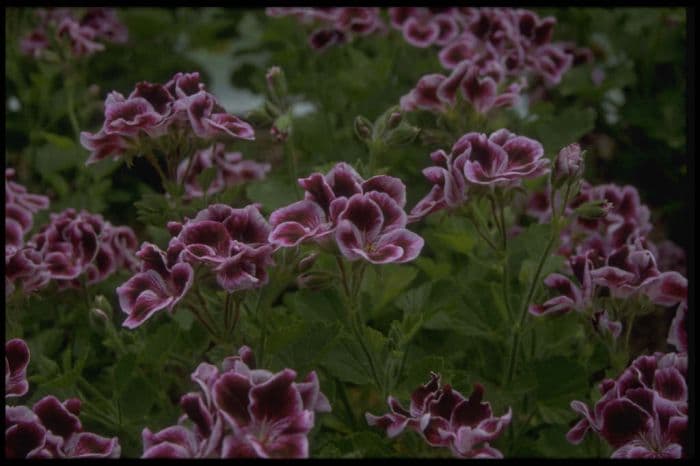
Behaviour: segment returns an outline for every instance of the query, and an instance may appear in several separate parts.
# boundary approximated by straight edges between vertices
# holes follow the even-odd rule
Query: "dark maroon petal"
[[[362,178],[352,166],[344,162],[340,162],[335,165],[328,173],[325,178],[336,197],[351,197],[352,195],[362,193],[362,188],[361,186],[364,180]]]
[[[118,458],[121,453],[121,448],[116,437],[110,439],[88,432],[83,432],[70,437],[64,447],[64,451],[67,458]]]
[[[311,230],[319,226],[323,221],[325,216],[323,211],[317,203],[307,200],[302,200],[276,210],[270,216],[270,225],[274,227],[284,222],[289,222],[297,224],[307,230]]]
[[[677,272],[672,271],[663,273],[658,276],[645,287],[645,294],[656,304],[664,306],[670,306],[682,301],[686,301],[688,296],[687,279]]]
[[[6,342],[5,347],[5,397],[13,397],[22,396],[27,393],[29,386],[26,377],[26,371],[30,358],[30,351],[24,340],[16,338]]]
[[[37,402],[33,407],[34,413],[40,418],[43,425],[54,434],[59,435],[65,439],[73,433],[81,432],[82,426],[79,419],[69,411],[66,408],[58,399],[52,396],[46,396]]]
[[[251,444],[249,437],[241,435],[228,435],[222,440],[221,458],[257,458],[258,454]]]
[[[305,199],[315,202],[326,212],[328,212],[331,203],[336,197],[333,190],[324,176],[319,173],[314,173],[306,178],[299,179],[298,182],[301,187],[306,191]]]
[[[362,183],[362,190],[365,194],[371,191],[376,191],[385,193],[393,199],[399,207],[404,208],[406,201],[406,188],[403,182],[398,178],[385,175],[379,175],[371,178]]]
[[[440,74],[429,74],[420,78],[414,90],[413,98],[417,107],[426,110],[440,110],[443,106],[443,102],[438,94],[438,90],[443,82],[445,81],[446,77]]]
[[[9,459],[18,458],[25,458],[31,453],[43,447],[46,436],[46,429],[38,422],[20,422],[11,426],[6,425],[5,442],[5,457]]]
[[[207,125],[211,128],[210,133],[213,137],[217,131],[222,132],[232,137],[247,140],[254,140],[255,138],[253,127],[248,123],[235,116],[225,113],[216,113],[205,120]]]
[[[513,171],[526,170],[529,165],[543,157],[544,153],[544,149],[540,143],[532,139],[522,136],[518,136],[507,141],[502,147],[508,155],[507,171]]]
[[[193,458],[192,453],[183,447],[169,442],[164,442],[153,446],[145,450],[141,458],[148,459],[153,458],[180,459]]]
[[[449,424],[447,420],[441,417],[430,417],[429,421],[422,433],[428,444],[432,446],[446,446],[449,444],[449,440],[445,439],[440,433],[442,431],[449,431]]]
[[[250,402],[249,397],[252,386],[249,380],[245,376],[235,373],[230,372],[222,374],[213,386],[213,395],[214,401],[218,409],[220,409],[230,423],[237,427],[247,424],[251,419],[248,408]]]
[[[431,372],[430,376],[430,380],[412,392],[410,407],[410,412],[412,417],[417,417],[425,413],[426,409],[425,404],[426,399],[430,396],[435,395],[440,387],[440,375]]]
[[[484,391],[483,386],[479,384],[474,384],[474,390],[467,400],[463,401],[456,406],[451,415],[450,424],[453,429],[467,425],[473,427],[483,420],[490,417],[492,414],[489,403],[482,403]]]
[[[264,420],[273,421],[289,417],[297,413],[304,408],[300,393],[293,384],[296,374],[292,369],[285,369],[270,379],[263,383],[254,387],[250,391],[250,412],[252,417],[261,422]]]
[[[321,51],[333,45],[343,43],[347,40],[345,33],[343,31],[336,29],[320,29],[315,31],[310,35],[308,40],[311,47],[316,50]]]
[[[643,410],[636,404],[626,399],[621,399],[613,400],[604,407],[602,421],[601,434],[612,446],[617,448],[652,428],[653,421],[648,413]]]
[[[341,220],[336,228],[335,237],[336,241],[341,252],[345,257],[351,260],[355,260],[361,257],[365,257],[364,250],[365,243],[363,239],[361,231],[351,222],[348,220]]]
[[[181,397],[180,404],[183,410],[195,425],[201,437],[209,437],[212,432],[213,419],[206,407],[200,395],[195,393],[189,393]]]
[[[150,291],[155,296],[163,298],[168,297],[167,286],[161,275],[152,270],[147,270],[146,272],[142,272],[135,275],[122,285],[116,289],[122,311],[128,314],[132,312],[135,306],[136,301],[141,294],[146,291]]]
[[[397,204],[395,200],[386,193],[377,191],[371,191],[365,195],[366,197],[372,200],[381,209],[383,222],[381,226],[381,231],[386,232],[393,229],[402,228],[406,225],[406,214],[399,204]]]
[[[309,453],[308,450],[308,439],[306,434],[294,434],[292,435],[281,435],[267,441],[264,446],[266,452],[270,458],[307,458]]]
[[[320,388],[318,378],[315,371],[311,371],[304,380],[304,382],[296,383],[296,386],[302,399],[303,405],[303,409],[318,412],[331,412],[331,407],[328,400],[324,394],[320,392]]]
[[[390,246],[400,248],[400,254],[397,258],[392,258],[390,262],[403,263],[414,260],[420,253],[424,245],[424,239],[415,233],[402,228],[398,228],[380,236],[375,245],[376,251],[367,254],[374,260],[379,261],[381,252],[385,247]],[[393,257],[393,253],[387,253]]]
[[[479,71],[475,68],[471,68],[464,79],[460,82],[460,87],[464,96],[467,101],[471,102],[477,112],[482,113],[486,113],[493,107],[497,93],[497,84],[491,77],[485,76],[479,76]]]
[[[688,350],[687,316],[687,304],[681,303],[678,308],[675,316],[671,324],[667,341],[671,345],[675,346],[678,351],[687,352]]]
[[[173,297],[165,297],[159,296],[147,289],[138,296],[128,317],[122,324],[125,327],[132,329],[141,325],[155,313],[169,306],[173,301]]]
[[[357,194],[349,199],[346,208],[339,217],[339,220],[346,220],[352,223],[360,233],[365,241],[370,242],[374,240],[381,230],[384,220],[381,208],[369,197]]]
[[[567,432],[566,437],[567,441],[573,444],[577,445],[581,443],[586,434],[591,428],[590,424],[588,420],[584,418],[579,421]]]
[[[669,400],[678,401],[687,401],[688,389],[685,380],[678,370],[674,368],[658,369],[655,374],[654,385],[654,389],[657,390],[660,395]]]
[[[409,17],[403,24],[402,29],[405,40],[413,46],[424,48],[433,44],[438,38],[440,34],[440,26],[434,22],[422,23],[414,17]]]

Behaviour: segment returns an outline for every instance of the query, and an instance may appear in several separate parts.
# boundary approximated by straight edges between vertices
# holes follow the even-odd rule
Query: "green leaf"
[[[113,367],[113,383],[112,387],[115,394],[121,394],[127,385],[134,376],[134,371],[136,367],[137,356],[131,352],[121,356],[121,357]]]
[[[247,186],[246,190],[248,198],[252,201],[261,203],[265,211],[269,212],[285,205],[289,204],[291,200],[297,199],[299,197],[293,184],[286,180],[282,180],[271,178],[264,183],[252,183]]]
[[[368,269],[366,275],[363,285],[363,291],[372,297],[371,302],[374,303],[372,314],[373,316],[393,300],[405,289],[406,289],[416,276],[419,271],[411,266],[405,265],[387,264],[379,267]],[[377,286],[380,282],[382,286]]]

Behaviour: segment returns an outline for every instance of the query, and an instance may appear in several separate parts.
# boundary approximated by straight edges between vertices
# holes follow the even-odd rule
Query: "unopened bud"
[[[401,123],[403,116],[401,112],[395,112],[391,113],[387,121],[387,128],[391,130],[392,129],[396,128]]]
[[[281,68],[277,66],[272,66],[266,74],[267,85],[270,97],[273,102],[279,105],[283,105],[283,102],[287,95],[287,85],[284,73]]]
[[[573,143],[560,150],[555,159],[552,175],[552,184],[555,189],[568,182],[572,182],[581,177],[583,173],[583,154],[578,143]]]
[[[355,132],[359,139],[367,144],[371,140],[373,131],[373,126],[371,122],[366,118],[362,116],[357,116],[354,122],[354,126]]]
[[[88,87],[88,94],[93,97],[96,97],[100,95],[101,91],[100,87],[96,84],[93,84]]]
[[[270,119],[274,119],[278,117],[283,114],[282,110],[279,107],[269,100],[266,100],[264,104],[263,108],[267,115],[269,115]]]
[[[103,295],[97,295],[94,301],[95,307],[103,311],[107,315],[108,319],[111,319],[113,312],[112,306],[108,299]]]
[[[575,209],[575,214],[582,218],[592,220],[604,218],[613,207],[611,203],[604,199],[602,200],[596,200],[587,202]]]
[[[305,272],[311,268],[314,264],[318,256],[318,252],[312,252],[306,256],[301,259],[297,264],[296,271],[300,273]]]
[[[248,112],[246,116],[246,120],[255,126],[266,126],[272,123],[273,117],[267,112],[265,107],[261,107],[252,110]]]
[[[409,144],[414,141],[420,132],[420,128],[412,126],[406,123],[403,123],[395,129],[388,131],[384,139],[386,146],[399,146]]]
[[[298,276],[296,281],[299,288],[305,288],[313,290],[318,290],[326,287],[330,284],[328,275],[311,272],[307,272]]]

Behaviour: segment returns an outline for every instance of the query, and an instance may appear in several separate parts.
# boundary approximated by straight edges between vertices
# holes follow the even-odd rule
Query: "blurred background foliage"
[[[157,174],[140,158],[132,168],[110,160],[85,168],[87,155],[71,128],[65,108],[72,85],[82,131],[96,131],[102,121],[103,99],[112,89],[127,94],[138,81],[166,82],[176,71],[197,71],[228,112],[244,115],[264,103],[266,69],[276,64],[285,71],[292,102],[292,132],[284,144],[273,139],[267,127],[257,127],[255,143],[231,143],[248,158],[273,164],[267,181],[250,184],[235,203],[261,202],[266,213],[299,197],[294,179],[343,161],[366,168],[368,153],[352,129],[356,115],[373,121],[408,92],[422,75],[442,71],[434,50],[413,48],[396,32],[383,37],[370,36],[318,53],[307,47],[307,31],[292,18],[268,18],[262,10],[211,8],[123,8],[118,13],[130,32],[127,45],[112,44],[71,71],[63,64],[39,63],[18,53],[18,40],[32,28],[35,17],[32,9],[6,9],[6,166],[17,168],[18,178],[32,192],[50,195],[52,213],[70,206],[103,214],[111,223],[132,225],[141,241],[165,242],[163,226],[141,223],[149,214],[134,205],[144,197],[161,191]],[[481,381],[497,415],[527,392],[521,416],[528,414],[526,426],[511,432],[495,444],[507,455],[567,457],[605,455],[604,446],[590,437],[578,448],[567,443],[562,435],[576,416],[568,407],[570,399],[586,399],[608,361],[602,345],[587,342],[576,315],[538,325],[531,342],[534,370],[518,375],[512,387],[499,387],[509,318],[498,289],[499,266],[479,248],[472,227],[465,220],[438,216],[417,227],[426,240],[424,252],[413,265],[384,267],[366,281],[385,285],[363,291],[368,326],[378,329],[372,343],[387,365],[395,363],[395,339],[412,342],[401,356],[408,361],[401,377],[394,381],[395,395],[402,400],[434,370],[466,394],[474,381]],[[554,41],[569,40],[594,50],[595,62],[571,70],[562,81],[529,107],[507,112],[468,130],[492,131],[504,126],[541,141],[549,158],[567,144],[579,140],[588,151],[586,178],[593,183],[633,184],[652,211],[656,228],[688,251],[691,239],[687,223],[691,197],[686,146],[686,17],[683,8],[549,8],[535,11],[558,18]],[[172,424],[180,413],[175,400],[192,387],[188,375],[202,358],[215,362],[258,337],[257,316],[242,319],[239,340],[226,353],[206,346],[206,337],[184,312],[134,331],[123,331],[113,289],[127,278],[119,274],[94,291],[113,303],[112,331],[69,309],[86,298],[67,291],[59,304],[33,297],[22,304],[33,356],[33,401],[46,393],[85,397],[87,422],[121,438],[125,455],[141,454],[140,429],[147,424],[153,430]],[[289,365],[302,374],[313,368],[320,372],[322,388],[335,408],[311,438],[312,456],[377,456],[426,453],[427,447],[410,435],[392,443],[341,408],[340,382],[352,384],[349,403],[377,414],[386,410],[347,334],[329,321],[328,313],[340,308],[338,294],[331,289],[301,290],[292,287],[264,292],[271,335],[266,364],[273,371]],[[420,171],[431,163],[427,154],[438,148],[448,149],[455,139],[432,139],[428,130],[410,144],[385,150],[378,161],[379,170],[402,178],[407,187],[410,207],[430,188]],[[538,233],[536,225],[522,234],[530,241],[514,242],[513,265],[519,272],[513,292],[521,294],[538,248],[532,247]],[[411,123],[422,128],[433,117],[419,113],[410,115]],[[297,155],[296,173],[291,173],[284,156],[291,148]],[[45,223],[47,211],[36,216],[35,225]],[[592,79],[593,72],[604,78],[597,86]],[[554,261],[546,266],[552,271],[560,265]]]

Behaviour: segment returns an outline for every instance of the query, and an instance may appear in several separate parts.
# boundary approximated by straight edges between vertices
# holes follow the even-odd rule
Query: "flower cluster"
[[[389,9],[392,27],[401,30],[406,41],[417,47],[440,46],[439,60],[446,69],[452,70],[450,75],[430,74],[421,78],[415,88],[401,99],[401,107],[406,110],[424,109],[441,113],[455,106],[458,89],[477,112],[484,114],[495,108],[512,106],[517,102],[520,92],[526,84],[525,76],[530,75],[540,79],[547,85],[557,84],[572,65],[592,61],[592,54],[590,50],[577,47],[569,43],[552,43],[551,38],[556,21],[553,17],[541,18],[530,10],[502,8],[438,8],[395,7]]]
[[[391,412],[379,417],[366,412],[366,419],[369,425],[384,429],[389,437],[395,437],[408,428],[420,434],[428,444],[434,447],[449,447],[454,456],[462,458],[503,458],[502,453],[488,444],[499,437],[510,422],[512,414],[510,408],[503,416],[495,417],[489,402],[482,402],[484,390],[480,384],[475,384],[472,394],[467,398],[447,384],[441,386],[439,374],[431,373],[431,379],[412,393],[408,411],[394,398],[390,396],[388,400]]]
[[[242,154],[238,152],[226,152],[223,144],[219,143],[196,152],[192,158],[185,158],[180,164],[177,170],[177,181],[184,184],[186,197],[191,198],[205,196],[204,187],[199,185],[198,176],[205,170],[212,167],[216,170],[213,180],[206,189],[206,195],[211,195],[222,191],[228,187],[235,186],[250,181],[263,179],[270,170],[270,165],[266,163],[259,163],[254,161],[242,159]]]
[[[223,204],[212,204],[184,223],[169,222],[167,226],[172,235],[166,251],[160,250],[156,245],[144,242],[136,255],[142,260],[140,271],[117,289],[121,308],[128,316],[123,325],[129,328],[138,327],[156,312],[166,308],[172,312],[176,304],[182,300],[193,284],[194,276],[193,266],[203,266],[214,272],[218,284],[228,292],[261,287],[268,281],[267,267],[274,264],[272,257],[273,247],[267,242],[270,226],[260,212],[257,205],[249,205],[241,209],[235,209]]]
[[[130,227],[122,226],[114,226],[99,215],[70,208],[58,214],[51,214],[49,223],[41,227],[38,233],[33,236],[28,243],[8,259],[6,254],[6,283],[20,282],[25,292],[34,291],[46,285],[51,281],[56,281],[59,288],[84,286],[82,276],[88,285],[102,281],[121,268],[133,269],[136,265],[134,254],[137,244],[136,236]]]
[[[116,458],[120,456],[121,448],[116,437],[109,439],[90,432],[84,432],[79,417],[81,401],[75,398],[69,399],[61,403],[56,397],[49,395],[36,402],[31,410],[25,406],[6,406],[5,458]],[[30,358],[30,352],[25,342],[20,339],[13,339],[5,343],[5,373],[5,398],[21,396],[27,393],[26,369]]]
[[[330,412],[331,408],[327,399],[320,391],[318,378],[315,372],[310,372],[302,382],[295,382],[297,375],[293,369],[285,369],[277,373],[262,369],[255,369],[254,357],[250,348],[243,346],[237,356],[225,358],[221,372],[216,366],[206,363],[200,364],[191,377],[201,388],[201,393],[194,392],[183,395],[180,400],[180,405],[185,413],[176,425],[154,433],[145,427],[142,434],[144,447],[143,458],[304,458],[308,457],[308,434],[314,425],[315,412]]]
[[[688,409],[687,364],[687,355],[680,353],[656,353],[651,356],[639,356],[616,380],[606,379],[600,384],[601,398],[591,409],[582,401],[572,401],[571,408],[584,417],[567,434],[567,439],[574,444],[580,443],[588,431],[592,430],[614,448],[612,458],[683,458],[687,442]]]
[[[581,192],[565,209],[566,214],[576,214],[586,203],[603,202],[608,206],[603,214],[594,218],[579,215],[561,234],[562,246],[558,253],[568,258],[569,268],[576,281],[560,274],[552,274],[545,279],[545,285],[554,290],[556,295],[542,304],[529,306],[532,315],[561,314],[575,310],[581,312],[594,307],[594,299],[599,293],[596,288],[607,289],[607,293],[616,298],[626,298],[638,295],[645,295],[655,304],[663,306],[679,305],[671,338],[675,342],[683,341],[685,329],[681,323],[687,310],[687,279],[677,271],[669,270],[663,271],[658,267],[656,259],[659,249],[645,237],[653,229],[649,219],[649,209],[641,203],[637,190],[631,186],[621,187],[614,185],[591,186],[584,182]],[[545,222],[551,217],[550,197],[544,193],[538,193],[530,198],[527,212]],[[677,256],[677,250],[671,249]]]
[[[429,155],[436,165],[423,169],[423,174],[433,185],[430,192],[414,206],[409,217],[411,221],[418,220],[435,211],[458,206],[466,200],[468,189],[507,187],[519,186],[522,180],[540,176],[548,172],[549,159],[544,158],[544,149],[539,142],[523,136],[519,136],[505,129],[501,129],[488,136],[474,132],[463,135],[453,146],[449,155],[443,150],[437,150]]]
[[[103,41],[114,43],[126,43],[128,36],[127,28],[118,20],[115,10],[104,8],[89,8],[78,19],[69,8],[57,8],[55,9],[39,9],[35,12],[39,18],[39,25],[29,34],[20,41],[20,49],[23,54],[38,58],[42,57],[55,46],[55,42],[66,45],[73,57],[84,57],[105,49]]]
[[[332,237],[343,255],[350,260],[363,259],[376,264],[391,263],[403,263],[416,259],[425,242],[420,236],[406,229],[407,217],[404,208],[406,201],[406,190],[402,180],[382,174],[365,180],[347,163],[337,163],[327,174],[314,173],[298,182],[305,191],[305,199],[274,211],[270,217],[272,230],[269,236],[270,243],[280,247],[292,247],[306,241],[313,241],[328,245]]]
[[[328,7],[322,8],[300,7],[270,7],[265,10],[267,15],[273,17],[292,16],[305,24],[314,23],[320,25],[308,38],[309,45],[314,49],[320,51],[334,45],[349,42],[354,35],[365,36],[386,30],[386,27],[379,17],[379,8],[371,7]]]
[[[91,152],[86,164],[94,163],[109,157],[118,158],[122,156],[132,157],[138,154],[150,154],[154,147],[160,147],[167,154],[182,150],[182,141],[205,140],[206,145],[212,144],[207,140],[224,137],[254,140],[254,130],[248,123],[226,112],[218,103],[216,97],[206,91],[198,72],[190,73],[177,72],[166,84],[151,83],[144,81],[137,84],[127,98],[117,91],[110,92],[105,101],[105,118],[102,128],[96,133],[82,132],[80,138],[82,145]]]
[[[49,204],[48,197],[36,194],[28,193],[26,187],[11,180],[15,175],[15,170],[8,167],[5,171],[5,226],[6,230],[5,241],[6,263],[9,256],[14,255],[24,244],[24,237],[31,229],[33,225],[33,214],[40,210],[48,208]]]

